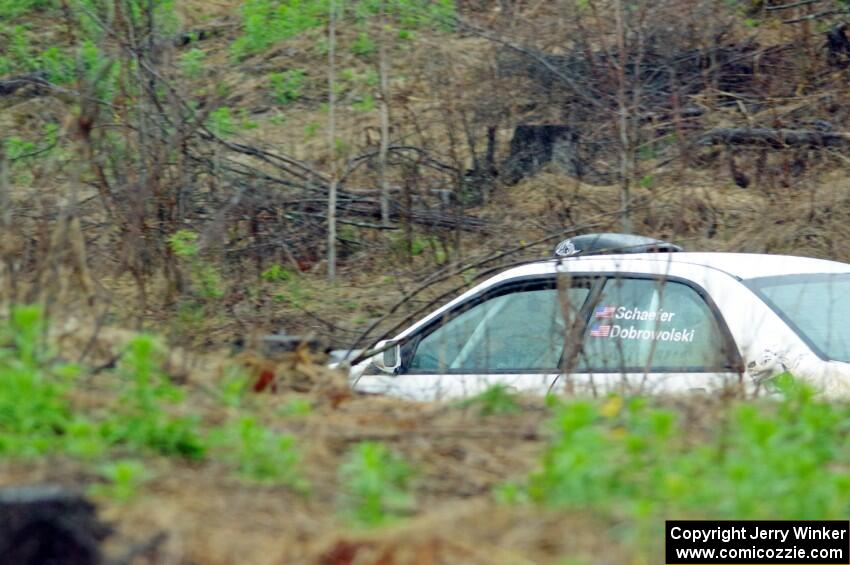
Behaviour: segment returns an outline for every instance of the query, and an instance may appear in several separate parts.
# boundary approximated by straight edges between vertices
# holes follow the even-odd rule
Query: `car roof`
[[[590,261],[598,268],[600,262],[609,264],[612,270],[617,270],[620,264],[635,261],[644,261],[658,263],[695,265],[717,270],[739,279],[798,274],[823,273],[850,273],[850,264],[827,260],[796,256],[746,253],[700,252],[678,252],[676,253],[647,253],[590,255],[540,261],[512,269],[502,274],[509,276],[552,272],[552,265],[560,262],[566,270],[580,269],[582,264],[588,265]]]
[[[506,280],[529,276],[551,275],[565,271],[580,272],[585,269],[590,272],[622,271],[665,272],[670,264],[709,269],[721,276],[730,276],[739,280],[782,275],[823,273],[850,273],[850,264],[820,259],[781,255],[709,252],[677,252],[673,253],[643,253],[587,255],[552,259],[526,263],[506,270],[488,279],[432,312],[400,333],[395,339],[408,335],[460,302],[483,290]]]

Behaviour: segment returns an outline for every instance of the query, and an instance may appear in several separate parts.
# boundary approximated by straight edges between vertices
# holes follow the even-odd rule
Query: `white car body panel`
[[[850,396],[850,364],[823,360],[766,304],[743,283],[742,279],[790,274],[823,273],[850,273],[850,265],[831,261],[788,256],[721,253],[655,253],[649,254],[597,255],[536,262],[510,269],[483,282],[412,325],[392,339],[403,340],[456,306],[492,287],[513,279],[556,274],[580,275],[584,274],[649,275],[685,279],[705,290],[723,317],[747,370],[746,374],[730,373],[606,373],[558,375],[495,374],[475,375],[443,374],[362,375],[371,360],[365,360],[353,368],[351,374],[356,390],[422,400],[435,400],[474,395],[495,384],[501,384],[522,392],[544,394],[549,391],[600,394],[615,391],[642,393],[671,393],[710,392],[729,385],[744,386],[748,392],[757,391],[760,381],[787,370],[808,381],[829,396]]]

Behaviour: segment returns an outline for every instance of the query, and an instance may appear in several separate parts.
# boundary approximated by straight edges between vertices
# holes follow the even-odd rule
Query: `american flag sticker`
[[[611,326],[607,325],[594,324],[591,328],[590,335],[592,337],[608,337],[610,332]]]
[[[598,306],[595,311],[594,316],[596,318],[601,318],[606,319],[613,318],[615,312],[616,306]]]

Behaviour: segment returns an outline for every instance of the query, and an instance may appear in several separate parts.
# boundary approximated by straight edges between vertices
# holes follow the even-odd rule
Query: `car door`
[[[556,383],[555,390],[585,394],[604,394],[614,391],[632,394],[645,394],[713,391],[743,385],[743,366],[736,346],[721,315],[706,292],[690,281],[669,277],[618,274],[606,276],[602,287],[592,299],[593,307],[589,310],[581,351],[572,361],[566,360],[562,378]]]
[[[591,279],[570,279],[553,275],[508,281],[470,298],[410,336],[402,345],[402,364],[396,375],[369,374],[362,376],[357,385],[358,390],[424,400],[435,400],[475,395],[494,385],[502,385],[518,392],[545,394],[557,378],[564,353],[565,340],[572,334],[574,340],[580,340],[586,318],[591,292],[596,282]]]

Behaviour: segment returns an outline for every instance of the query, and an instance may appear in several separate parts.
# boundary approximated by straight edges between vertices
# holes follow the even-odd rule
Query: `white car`
[[[563,392],[594,395],[617,391],[635,394],[709,392],[731,388],[757,395],[772,377],[787,371],[830,396],[846,396],[850,391],[850,265],[811,258],[758,254],[680,252],[677,246],[637,236],[598,234],[581,236],[562,242],[556,250],[557,257],[512,268],[482,283],[405,329],[391,340],[378,342],[373,355],[351,368],[354,390],[429,401],[475,395],[496,384],[527,393]]]

